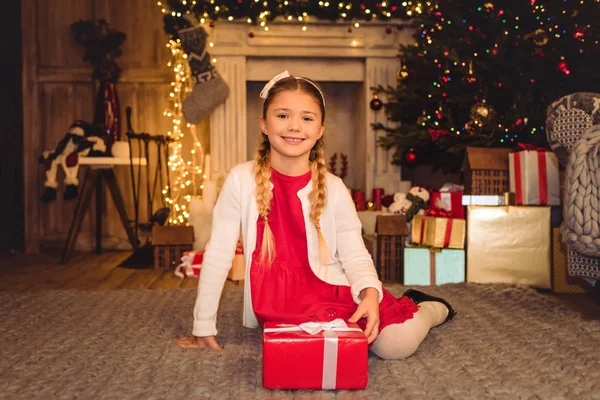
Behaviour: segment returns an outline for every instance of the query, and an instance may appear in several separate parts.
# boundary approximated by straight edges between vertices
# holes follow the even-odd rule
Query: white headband
[[[282,79],[290,76],[289,72],[286,70],[272,78],[264,87],[260,93],[259,97],[266,101],[270,90],[276,83]],[[323,101],[323,106],[325,106],[325,101],[324,96],[320,88],[313,82],[305,78],[301,77],[293,77],[296,79],[301,79],[308,82],[318,90],[320,94]]]

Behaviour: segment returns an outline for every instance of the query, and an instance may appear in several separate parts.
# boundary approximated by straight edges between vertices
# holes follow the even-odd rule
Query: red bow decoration
[[[546,152],[550,152],[550,149],[542,147],[535,147],[534,145],[523,143],[517,143],[519,150],[517,151],[531,151]]]
[[[443,209],[435,208],[430,208],[424,212],[426,216],[445,218],[455,218],[455,215],[453,211],[448,211]]]

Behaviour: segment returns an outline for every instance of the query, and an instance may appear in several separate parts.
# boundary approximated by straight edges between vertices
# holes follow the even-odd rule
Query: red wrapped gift
[[[451,212],[451,218],[465,219],[464,207],[462,204],[462,200],[463,192],[433,192],[431,196],[430,203],[431,207]]]
[[[270,389],[365,389],[368,381],[368,349],[367,338],[357,324],[347,323],[340,318],[330,322],[309,322],[298,325],[265,322],[263,334],[263,387]]]
[[[555,154],[544,148],[534,148],[533,146],[519,143],[520,151],[509,154],[509,166],[510,192],[515,193],[515,205],[560,205],[559,163]]]

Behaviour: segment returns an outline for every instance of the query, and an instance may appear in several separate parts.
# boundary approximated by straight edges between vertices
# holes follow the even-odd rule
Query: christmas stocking
[[[189,123],[196,124],[200,122],[215,108],[226,100],[229,94],[229,88],[226,83],[218,74],[216,70],[211,63],[211,58],[207,51],[207,32],[200,26],[196,26],[190,28],[179,30],[178,34],[181,41],[183,50],[188,56],[188,60],[192,75],[195,85],[192,91],[182,103],[182,111],[186,119]]]

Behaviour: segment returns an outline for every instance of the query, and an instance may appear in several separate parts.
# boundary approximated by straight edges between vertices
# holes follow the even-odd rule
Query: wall
[[[77,20],[106,19],[112,27],[127,33],[127,39],[122,48],[123,55],[116,61],[123,70],[118,88],[122,113],[122,131],[126,130],[124,108],[131,105],[133,111],[132,123],[135,131],[153,134],[164,134],[170,129],[170,121],[162,115],[169,94],[170,70],[166,65],[169,53],[166,47],[167,38],[162,29],[162,15],[155,1],[142,0],[21,0],[22,9],[21,26],[23,38],[24,182],[25,190],[25,235],[27,252],[34,252],[44,248],[62,246],[66,238],[75,206],[75,201],[63,201],[62,173],[59,173],[59,186],[57,202],[42,204],[39,199],[43,190],[44,172],[37,160],[43,150],[53,149],[75,119],[92,120],[95,89],[91,82],[91,67],[82,60],[83,48],[73,40],[69,26]],[[128,248],[126,237],[112,202],[105,189],[105,200],[103,204],[103,246],[110,248]],[[78,249],[89,250],[95,242],[95,215],[92,208],[86,215],[77,244]],[[133,198],[128,167],[116,167],[116,171],[125,199],[128,213],[133,219]],[[143,200],[140,211],[142,223],[146,220],[146,208]],[[161,205],[160,195],[155,195],[154,210]],[[142,187],[141,198],[146,199],[146,192]],[[81,183],[84,171],[82,167],[79,174]],[[150,159],[152,169],[156,160]],[[207,141],[207,135],[203,133],[202,138]],[[142,180],[146,172],[142,169]]]

